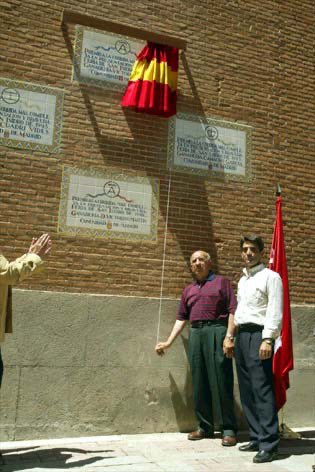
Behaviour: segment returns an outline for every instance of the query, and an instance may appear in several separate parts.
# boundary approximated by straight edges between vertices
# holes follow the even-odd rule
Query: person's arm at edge
[[[223,351],[225,355],[228,359],[233,357],[234,349],[234,337],[235,333],[234,314],[232,313],[229,314],[227,331],[223,344]]]
[[[223,352],[227,358],[232,358],[234,353],[234,339],[235,331],[236,327],[234,321],[234,314],[237,305],[237,301],[231,284],[229,280],[227,280],[228,284],[227,291],[228,289],[229,307],[229,312],[227,332],[225,338],[223,342]]]
[[[269,277],[267,284],[268,294],[268,303],[266,313],[266,319],[262,336],[263,339],[259,351],[259,356],[261,360],[269,359],[272,355],[273,349],[273,345],[265,341],[265,339],[275,340],[275,338],[279,335],[281,326],[283,309],[283,286],[281,278],[278,273],[274,273],[273,277]]]
[[[176,320],[174,324],[173,328],[166,342],[158,342],[155,348],[156,353],[161,356],[166,353],[164,351],[170,347],[175,340],[183,330],[186,324],[187,320]]]
[[[28,276],[33,272],[42,266],[44,257],[48,254],[51,248],[51,241],[50,236],[46,233],[37,238],[33,238],[28,252],[15,260],[16,261],[9,262],[4,258],[4,262],[1,267],[0,276],[0,283],[6,283],[4,284],[14,285]]]

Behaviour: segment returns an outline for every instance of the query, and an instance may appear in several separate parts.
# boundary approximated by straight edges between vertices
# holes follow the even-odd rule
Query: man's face
[[[243,244],[242,251],[242,258],[245,264],[245,266],[249,268],[257,265],[262,262],[261,261],[264,251],[260,251],[258,247],[255,243],[249,241],[245,241]]]
[[[191,269],[192,272],[196,280],[201,281],[205,279],[208,275],[211,266],[211,262],[206,253],[202,251],[198,251],[194,253],[193,253],[190,259]]]

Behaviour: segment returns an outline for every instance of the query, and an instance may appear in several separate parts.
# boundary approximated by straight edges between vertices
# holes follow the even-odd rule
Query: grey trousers
[[[191,368],[195,411],[199,424],[199,428],[209,434],[213,434],[214,430],[214,408],[216,410],[223,436],[234,435],[237,429],[234,410],[233,385],[234,387],[232,360],[225,357],[223,350],[223,342],[226,332],[226,325],[213,322],[208,325],[205,325],[201,328],[190,328],[189,341],[189,359]]]

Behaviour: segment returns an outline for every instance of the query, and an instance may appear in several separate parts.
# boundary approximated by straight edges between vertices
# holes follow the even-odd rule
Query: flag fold
[[[148,113],[165,117],[169,117],[176,114],[177,89],[178,73],[178,48],[152,43],[148,43],[138,55],[132,70],[127,87],[121,102],[121,106],[132,108],[137,112]]]

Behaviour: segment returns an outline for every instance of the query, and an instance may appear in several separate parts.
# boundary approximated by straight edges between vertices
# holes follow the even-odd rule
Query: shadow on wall
[[[169,373],[170,384],[171,398],[175,414],[178,427],[178,431],[183,432],[187,432],[191,430],[191,426],[196,421],[193,412],[193,404],[191,383],[189,380],[189,371],[187,368],[186,377],[184,392],[184,397],[182,396],[180,391],[178,388],[173,376]]]
[[[191,378],[191,374],[189,369],[187,366],[184,388],[183,397],[171,373],[169,373],[170,384],[171,398],[172,403],[175,414],[178,427],[178,431],[182,432],[186,432],[190,431],[192,426],[196,421],[194,413],[193,394]],[[188,339],[182,336],[181,337],[186,355],[187,357],[188,349]]]
[[[133,139],[122,134],[116,137],[110,136],[106,130],[102,128],[101,120],[97,118],[94,103],[102,96],[109,112],[113,106],[117,109],[117,104],[113,98],[113,92],[105,89],[97,89],[83,84],[79,84],[87,112],[97,140],[99,150],[103,156],[106,166],[114,166],[141,172],[145,171],[148,176],[160,179],[161,187],[160,209],[165,221],[167,212],[167,191],[170,175],[167,169],[167,132],[168,122],[163,118],[140,114],[128,109],[122,109]],[[169,222],[178,222],[169,225],[169,232],[173,233],[188,266],[191,253],[198,249],[208,250],[211,254],[214,272],[219,269],[216,246],[214,241],[212,219],[208,201],[209,195],[205,179],[198,177],[192,178],[183,173],[173,172],[172,180],[169,215]],[[204,111],[193,76],[190,70],[186,55],[182,52],[181,57],[182,65],[190,87],[192,96],[180,95],[181,110],[189,109],[201,116],[205,115]],[[62,29],[65,43],[70,57],[73,58],[73,48],[67,26],[63,24]],[[224,174],[216,179],[224,183]],[[154,156],[159,158],[159,162],[154,161]],[[117,100],[121,100],[118,93]],[[172,201],[177,203],[172,206]]]

